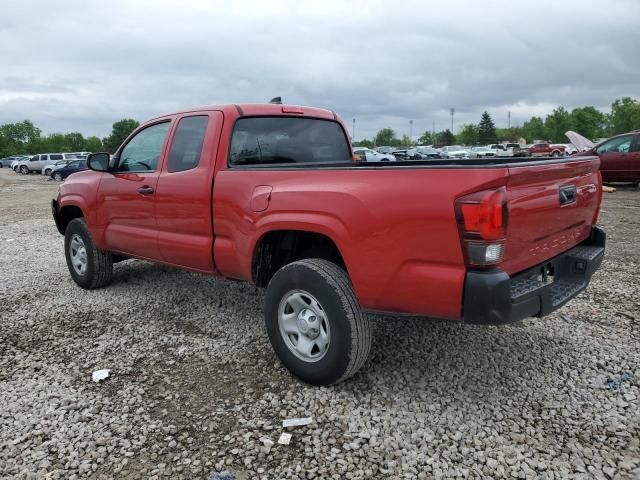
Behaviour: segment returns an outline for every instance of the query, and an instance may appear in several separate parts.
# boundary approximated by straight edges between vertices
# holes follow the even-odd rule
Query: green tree
[[[482,115],[481,120],[478,126],[478,140],[480,144],[484,145],[494,143],[496,142],[496,131],[494,123],[491,117],[487,111],[484,111]]]
[[[92,136],[85,139],[84,144],[82,151],[99,152],[103,150],[103,145],[101,139],[96,136]]]
[[[72,151],[82,151],[84,147],[85,140],[82,134],[78,132],[73,132],[71,133],[64,134],[65,141],[66,145],[68,145]]]
[[[479,141],[479,126],[472,124],[464,124],[461,131],[457,136],[457,140],[461,143],[465,145],[470,146],[477,145]]]
[[[106,137],[103,141],[104,148],[110,153],[114,153],[117,149],[133,130],[135,130],[139,125],[138,121],[131,119],[123,119],[114,123],[112,127],[112,131],[109,137]]]
[[[575,108],[570,112],[571,120],[571,129],[584,136],[590,139],[596,139],[602,137],[606,121],[605,115],[594,107],[592,106],[587,106],[585,107]]]
[[[375,139],[375,144],[378,146],[390,146],[395,144],[393,143],[399,143],[399,142],[393,129],[387,128],[383,128],[376,134]]]
[[[637,101],[629,97],[624,97],[620,99],[617,99],[612,103],[611,112],[608,117],[609,135],[615,135],[628,132],[636,129],[640,129],[640,102]]]
[[[522,129],[522,134],[528,143],[532,143],[536,140],[545,140],[548,136],[546,132],[543,119],[539,117],[534,116],[528,121],[524,122]]]
[[[452,145],[456,143],[456,138],[454,134],[448,129],[437,133],[436,136],[436,140],[433,144],[439,147],[441,146]]]
[[[431,145],[434,143],[435,139],[433,133],[428,130],[424,132],[424,133],[418,140],[418,144],[423,145]]]
[[[547,135],[546,140],[553,142],[559,142],[568,141],[565,136],[565,132],[571,129],[572,125],[571,120],[571,114],[563,107],[561,106],[554,109],[551,114],[546,117],[544,124]]]
[[[501,128],[496,127],[496,137],[498,142],[506,140],[509,143],[517,143],[521,137],[526,137],[523,130],[523,127],[519,127]]]
[[[400,142],[401,145],[406,147],[414,145],[413,144],[413,143],[409,136],[405,134],[404,134],[401,139]]]

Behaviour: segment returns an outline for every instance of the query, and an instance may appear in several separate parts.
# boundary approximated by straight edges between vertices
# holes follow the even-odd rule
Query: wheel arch
[[[264,232],[258,239],[252,249],[251,272],[251,279],[257,287],[266,287],[273,276],[279,269],[288,264],[296,261],[311,258],[318,258],[330,261],[348,273],[346,262],[337,242],[329,235],[324,232],[302,229],[275,229]]]

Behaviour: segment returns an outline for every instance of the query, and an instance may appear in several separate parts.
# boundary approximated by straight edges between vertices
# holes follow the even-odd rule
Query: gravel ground
[[[0,478],[226,478],[271,478],[416,478],[449,477],[578,478],[640,478],[640,293],[639,270],[640,192],[624,188],[605,196],[600,222],[610,235],[607,259],[588,290],[556,314],[504,327],[479,327],[420,319],[376,318],[373,354],[360,374],[337,387],[317,388],[299,383],[283,369],[269,346],[262,320],[263,292],[250,286],[178,271],[139,261],[117,263],[113,286],[90,293],[74,286],[63,257],[63,242],[50,219],[48,202],[57,187],[39,175],[20,176],[2,168],[0,180]],[[294,435],[290,445],[265,446],[264,438],[277,441],[283,418],[313,416],[312,425],[287,429]],[[92,370],[110,368],[112,376],[98,385],[91,381]]]

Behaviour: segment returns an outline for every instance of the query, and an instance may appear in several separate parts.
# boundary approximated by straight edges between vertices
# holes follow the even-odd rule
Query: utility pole
[[[413,126],[413,121],[412,118],[409,122],[410,126],[409,133],[410,140],[412,136]]]
[[[435,138],[435,120],[431,121],[433,122],[432,125],[432,133]]]
[[[353,141],[355,141],[356,123],[356,118],[353,118],[352,138]]]
[[[509,110],[508,115],[508,127],[510,130],[511,126],[510,128],[511,122],[511,113]]]
[[[453,129],[454,122],[454,118],[455,108],[450,108],[451,124],[451,133],[453,133],[454,127]]]

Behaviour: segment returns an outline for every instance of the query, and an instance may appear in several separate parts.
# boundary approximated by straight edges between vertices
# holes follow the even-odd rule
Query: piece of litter
[[[261,436],[260,441],[265,447],[270,448],[274,445],[274,443],[270,438],[266,437],[262,437]]]
[[[95,371],[92,374],[92,380],[97,383],[109,377],[110,370],[108,369],[103,369]]]
[[[285,428],[287,427],[291,427],[308,425],[312,423],[312,417],[305,417],[303,418],[297,418],[287,419],[283,420],[282,426]]]
[[[230,472],[226,470],[225,470],[221,472],[214,472],[209,478],[209,480],[235,480],[235,476]]]
[[[279,438],[277,442],[278,444],[285,445],[289,445],[292,437],[292,434],[288,433],[282,433]]]

